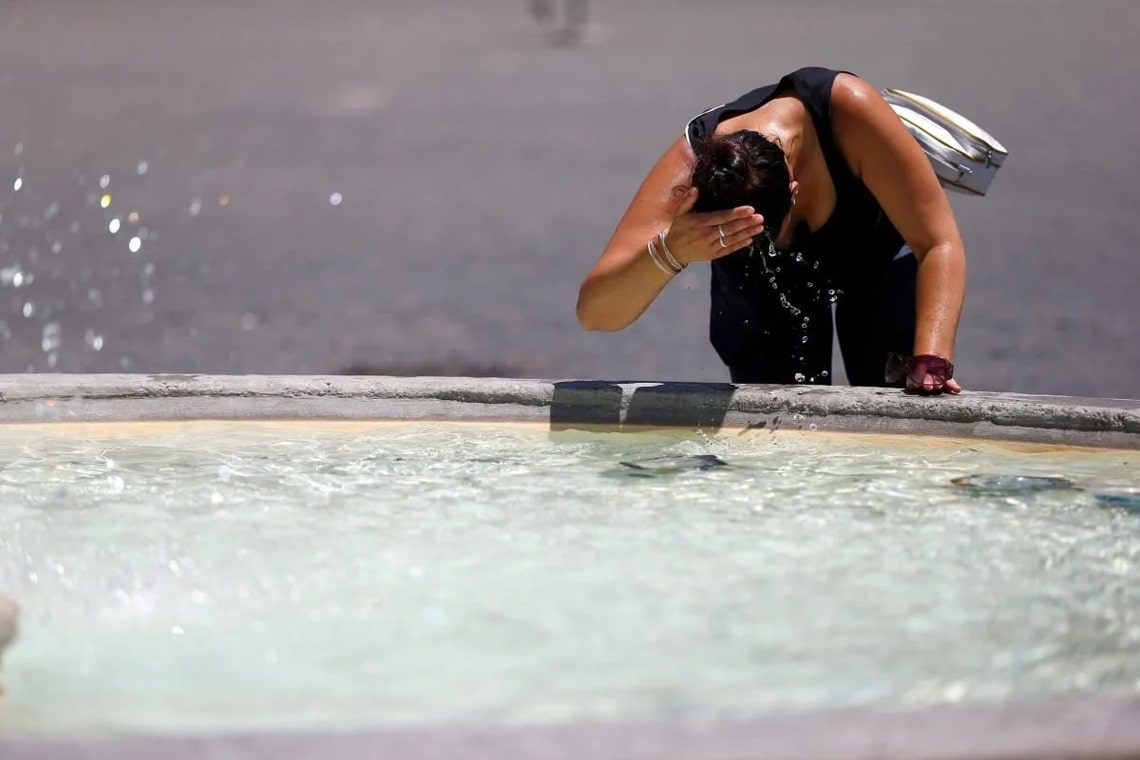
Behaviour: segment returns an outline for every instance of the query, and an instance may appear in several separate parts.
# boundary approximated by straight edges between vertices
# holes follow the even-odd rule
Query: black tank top
[[[836,143],[831,124],[831,94],[834,81],[840,71],[818,67],[805,67],[783,76],[778,83],[755,89],[733,101],[701,113],[688,123],[685,133],[691,147],[713,134],[722,120],[756,110],[779,95],[792,91],[801,99],[811,117],[836,193],[835,208],[826,222],[813,233],[805,222],[797,226],[790,250],[803,257],[801,266],[787,259],[780,276],[780,293],[815,300],[808,292],[831,288],[840,294],[868,278],[878,278],[905,243],[865,184],[851,172]],[[712,319],[709,332],[714,346],[728,365],[740,360],[742,351],[748,352],[749,338],[747,324],[756,325],[757,320],[745,317],[771,311],[771,300],[779,295],[759,276],[752,257],[762,255],[758,241],[754,253],[746,249],[712,261]]]
[[[841,71],[817,67],[805,67],[786,75],[776,84],[758,88],[731,102],[704,112],[690,121],[685,131],[691,147],[713,133],[721,121],[755,110],[790,90],[802,100],[812,120],[837,195],[833,213],[820,229],[812,233],[806,223],[801,223],[795,231],[792,249],[820,260],[835,280],[844,280],[858,271],[886,265],[904,245],[902,238],[870,191],[851,171],[837,146],[831,124],[831,94],[834,80]]]

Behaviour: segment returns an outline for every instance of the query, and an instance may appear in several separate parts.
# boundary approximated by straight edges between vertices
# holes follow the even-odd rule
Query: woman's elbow
[[[607,332],[620,331],[629,325],[628,321],[623,322],[591,302],[588,298],[580,294],[576,307],[577,320],[581,328],[586,331]]]

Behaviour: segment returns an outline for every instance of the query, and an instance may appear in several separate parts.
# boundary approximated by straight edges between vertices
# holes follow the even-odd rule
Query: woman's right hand
[[[710,261],[746,248],[751,244],[755,236],[764,231],[764,219],[750,206],[742,206],[727,210],[712,212],[691,212],[699,194],[696,188],[690,188],[683,197],[672,223],[666,234],[665,242],[673,256],[684,265],[698,261]]]

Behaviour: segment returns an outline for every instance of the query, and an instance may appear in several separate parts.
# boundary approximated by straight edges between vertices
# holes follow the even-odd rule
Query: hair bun
[[[700,212],[723,210],[743,205],[751,206],[764,215],[768,228],[777,230],[790,209],[791,199],[789,190],[790,174],[786,158],[778,142],[751,129],[728,134],[713,134],[693,146],[695,159],[692,170],[691,183],[700,192],[694,210]]]

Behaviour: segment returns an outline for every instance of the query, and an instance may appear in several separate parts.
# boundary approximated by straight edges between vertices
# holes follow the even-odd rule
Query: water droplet
[[[44,219],[49,220],[54,217],[59,213],[60,207],[58,203],[53,202],[48,205],[44,212]]]
[[[113,218],[108,224],[108,229],[110,233],[115,234],[119,232],[121,225],[119,218]]]
[[[155,266],[154,262],[147,262],[143,268],[143,272],[144,276],[152,276],[155,270]]]
[[[128,244],[128,248],[131,253],[136,253],[140,250],[141,246],[141,239],[139,236],[135,236],[130,239]]]
[[[794,374],[794,378],[797,383],[802,383],[806,381],[806,377],[803,373],[797,372]]]
[[[181,626],[172,626],[171,631],[172,635],[180,636],[184,634],[184,630]]]
[[[342,194],[338,192],[333,192],[329,197],[329,204],[334,207],[340,205],[343,200]]]
[[[48,353],[46,362],[49,368],[53,368],[57,366],[58,360],[58,354],[57,350],[52,352]]]
[[[812,288],[813,286],[813,282],[810,282],[810,281],[806,283],[806,285],[808,288]]]
[[[51,250],[53,254],[59,254],[62,250],[63,245],[60,241],[54,241],[51,246]]]
[[[809,340],[808,335],[807,337],[806,335],[801,337],[801,343],[806,344]]]
[[[106,175],[102,175],[99,181],[99,185],[101,189],[106,189],[110,183],[110,179],[109,175],[104,174]]]
[[[14,148],[14,155],[18,156],[22,154],[24,149],[24,146],[22,142],[17,142]]]
[[[253,313],[245,313],[241,319],[241,326],[243,330],[251,330],[256,329],[259,323],[259,319],[257,315]]]
[[[818,425],[815,423],[811,423],[809,426],[809,430],[815,431],[818,430]]]
[[[17,177],[13,184],[13,190],[19,192],[23,185],[23,178]]]
[[[226,194],[221,194],[218,199],[219,205],[224,207],[228,205],[230,201],[230,197]]]
[[[820,378],[825,378],[829,377],[829,373],[827,370],[823,370],[820,374]]]
[[[141,176],[146,174],[148,170],[149,166],[148,162],[144,160],[139,163],[136,168],[137,174]]]
[[[102,336],[97,334],[91,329],[87,329],[85,336],[85,344],[90,348],[96,351],[101,351],[104,344],[104,340]]]
[[[25,276],[18,266],[13,266],[0,269],[0,283],[6,286],[17,288],[21,287],[24,283]]]
[[[196,216],[200,213],[202,205],[201,200],[196,199],[191,202],[189,209],[190,216]]]
[[[33,303],[29,301],[30,302],[25,302],[22,308],[22,313],[25,318],[30,318],[34,313],[35,308]]]
[[[228,482],[231,478],[232,472],[231,468],[226,465],[222,465],[217,468],[217,475],[218,479],[224,482]]]
[[[112,201],[112,195],[108,193],[101,195],[100,202],[100,207],[106,209],[111,205]]]
[[[131,211],[128,215],[128,223],[133,224],[137,224],[139,221],[139,213],[136,211]]]
[[[57,350],[60,345],[60,336],[61,332],[59,323],[54,321],[45,323],[42,330],[41,347],[43,352],[48,353]]]
[[[819,261],[815,261],[814,263],[813,261],[813,269],[818,270],[820,267],[820,263]]]
[[[147,288],[149,289],[143,289],[141,297],[143,303],[149,304],[153,302],[155,297],[155,290]]]

